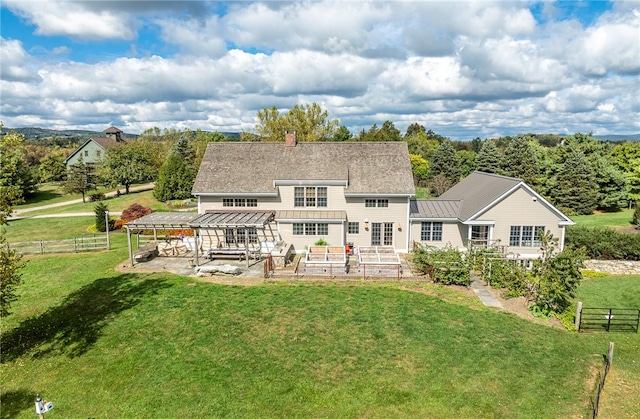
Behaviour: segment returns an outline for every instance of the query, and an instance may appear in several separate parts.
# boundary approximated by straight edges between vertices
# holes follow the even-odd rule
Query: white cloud
[[[586,29],[578,20],[551,21],[538,26],[526,2],[344,2],[336,1],[302,2],[227,3],[224,13],[216,15],[207,10],[222,5],[205,2],[42,2],[6,0],[5,4],[35,26],[38,36],[68,36],[79,44],[105,39],[132,40],[129,51],[116,58],[104,54],[90,63],[72,60],[82,45],[33,46],[27,50],[17,36],[2,35],[0,47],[2,66],[0,117],[8,127],[29,125],[103,128],[114,121],[133,133],[155,126],[230,131],[253,129],[257,109],[274,106],[284,110],[296,104],[317,102],[355,132],[391,120],[401,129],[416,121],[441,134],[464,138],[531,131],[547,132],[580,131],[634,132],[639,130],[640,12],[636,2],[618,2]],[[161,33],[161,41],[178,48],[178,54],[161,56],[137,39],[140,27],[146,34]],[[552,4],[543,4],[543,14],[549,18],[556,12]],[[139,48],[150,54],[137,58]]]

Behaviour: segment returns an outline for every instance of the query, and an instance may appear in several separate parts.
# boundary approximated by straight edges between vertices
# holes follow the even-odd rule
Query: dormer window
[[[327,187],[294,187],[294,207],[327,207]]]

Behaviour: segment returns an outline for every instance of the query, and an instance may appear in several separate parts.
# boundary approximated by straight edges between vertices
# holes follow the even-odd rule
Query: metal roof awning
[[[341,222],[347,219],[346,211],[331,211],[309,210],[283,210],[275,212],[275,219],[282,222],[319,221],[323,221],[325,222],[330,221]]]
[[[274,219],[275,212],[271,211],[209,211],[199,215],[188,223],[191,228],[220,228],[249,227],[262,228]]]
[[[213,211],[202,214],[186,213],[154,212],[126,224],[125,227],[129,230],[158,229],[173,229],[190,228],[194,229],[207,228],[224,228],[251,227],[262,228],[271,221],[272,221],[275,213],[272,211]]]
[[[127,230],[158,229],[173,229],[190,228],[189,222],[198,216],[198,214],[192,213],[159,212],[158,212],[154,212],[132,221],[126,224],[125,226]]]

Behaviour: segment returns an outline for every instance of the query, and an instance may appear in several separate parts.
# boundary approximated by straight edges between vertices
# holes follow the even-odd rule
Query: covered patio
[[[174,256],[183,251],[194,253],[195,266],[199,266],[201,256],[210,258],[215,257],[236,257],[240,259],[244,258],[249,268],[251,258],[258,261],[262,255],[271,252],[277,244],[277,237],[270,225],[276,213],[272,211],[211,211],[202,214],[184,213],[171,213],[155,212],[135,220],[125,225],[131,266],[135,264],[134,250],[131,236],[134,232],[138,237],[136,250],[140,249],[139,234],[144,233],[152,233],[152,243],[150,247],[156,246],[155,253],[159,255],[161,250],[165,256]],[[193,236],[183,234],[192,232]],[[159,237],[163,240],[161,247]]]

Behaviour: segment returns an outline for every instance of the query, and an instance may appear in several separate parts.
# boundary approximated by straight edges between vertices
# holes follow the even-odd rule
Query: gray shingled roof
[[[105,149],[106,149],[125,143],[123,142],[117,142],[114,138],[100,137],[92,137],[91,139],[100,145]]]
[[[250,142],[238,143],[223,142],[209,144],[206,151],[192,190],[192,194],[213,193],[221,194],[230,193],[275,193],[274,180],[329,181],[334,180],[349,181],[344,194],[414,194],[414,187],[407,146],[405,142],[358,142],[340,143],[318,142],[302,142],[293,147],[287,147],[282,143],[258,143]]]
[[[118,128],[114,126],[110,126],[112,127],[107,128],[104,132],[108,134],[113,133],[122,133],[123,131]]]
[[[522,182],[521,179],[514,178],[476,171],[475,171],[438,197],[439,200],[458,200],[462,202],[459,214],[460,220],[465,221],[481,210],[485,208],[501,196]]]
[[[458,219],[459,213],[461,206],[461,201],[457,200],[427,199],[422,199],[418,200],[411,200],[410,205],[410,218],[433,218],[454,219]]]

